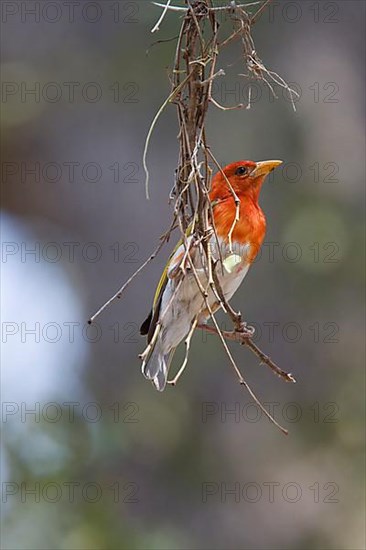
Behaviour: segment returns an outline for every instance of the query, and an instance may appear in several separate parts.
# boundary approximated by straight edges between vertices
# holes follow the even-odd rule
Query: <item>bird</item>
[[[166,387],[169,370],[176,347],[187,337],[196,326],[207,324],[212,314],[221,307],[219,297],[209,288],[205,299],[201,289],[208,288],[208,272],[202,248],[193,240],[194,236],[189,227],[185,239],[180,240],[169,258],[156,289],[151,311],[140,328],[141,335],[147,336],[147,347],[142,355],[142,374],[152,382],[158,391],[163,391]],[[258,203],[262,185],[269,173],[282,164],[281,160],[254,161],[244,160],[229,164],[217,172],[212,179],[209,195],[211,217],[210,222],[211,226],[210,247],[214,268],[226,301],[230,300],[241,284],[262,245],[266,231],[266,217]]]

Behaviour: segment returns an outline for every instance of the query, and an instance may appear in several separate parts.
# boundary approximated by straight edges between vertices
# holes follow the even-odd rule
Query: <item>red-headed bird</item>
[[[213,215],[213,225],[216,231],[209,240],[217,276],[226,300],[230,300],[240,285],[259,251],[265,236],[266,226],[265,216],[258,203],[261,187],[268,174],[283,162],[276,160],[258,162],[241,161],[230,164],[213,177],[209,196]],[[185,245],[181,240],[170,257],[156,290],[152,310],[140,329],[141,335],[147,335],[148,346],[143,355],[142,371],[145,377],[151,380],[159,391],[163,391],[166,385],[169,367],[175,350],[181,341],[186,338],[193,326],[207,322],[211,316],[209,311],[215,312],[220,306],[217,296],[209,289],[206,303],[202,293],[202,288],[207,289],[208,284],[207,269],[201,248],[193,243],[188,231]],[[235,201],[236,196],[240,202]]]

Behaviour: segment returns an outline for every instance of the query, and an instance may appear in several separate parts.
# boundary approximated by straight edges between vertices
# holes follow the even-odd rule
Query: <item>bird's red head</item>
[[[251,161],[239,161],[228,165],[216,174],[212,181],[212,186],[210,196],[211,200],[220,199],[233,195],[230,186],[239,198],[246,195],[251,196],[254,200],[258,199],[260,189],[265,179],[269,173],[282,163],[283,161],[275,160],[257,162]]]

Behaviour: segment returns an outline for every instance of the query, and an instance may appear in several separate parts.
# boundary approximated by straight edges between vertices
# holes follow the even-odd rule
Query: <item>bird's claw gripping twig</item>
[[[244,321],[240,323],[240,327],[236,331],[241,337],[246,338],[253,338],[253,337],[255,333],[255,329],[253,326],[249,325]]]

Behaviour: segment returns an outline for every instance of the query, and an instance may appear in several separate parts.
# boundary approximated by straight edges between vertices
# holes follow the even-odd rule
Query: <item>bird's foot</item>
[[[236,329],[236,332],[240,334],[242,337],[247,338],[251,338],[253,337],[255,333],[255,329],[253,326],[249,325],[244,321],[242,321],[238,329]]]

